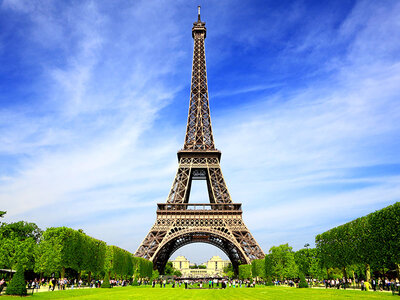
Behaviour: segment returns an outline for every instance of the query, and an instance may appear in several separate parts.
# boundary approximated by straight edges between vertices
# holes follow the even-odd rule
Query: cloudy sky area
[[[193,42],[190,29],[196,18],[196,5],[202,4],[202,18],[207,24],[206,51],[211,111],[216,145],[222,152],[222,169],[233,200],[243,204],[245,222],[265,252],[273,245],[288,243],[297,251],[306,243],[313,245],[316,234],[399,201],[400,197],[400,31],[400,3],[396,1],[278,1],[131,1],[38,1],[2,0],[0,8],[0,210],[7,210],[5,222],[24,220],[37,223],[40,227],[65,226],[84,230],[87,234],[134,252],[155,221],[156,202],[165,202],[177,168],[176,151],[183,146],[189,99]],[[173,256],[181,254],[199,263],[223,252],[211,246],[195,244],[179,249]],[[203,182],[195,182],[192,202],[202,202],[205,197]]]

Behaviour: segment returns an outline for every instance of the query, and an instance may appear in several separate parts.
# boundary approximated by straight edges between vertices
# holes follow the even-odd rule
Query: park
[[[179,13],[153,7],[129,6],[129,13],[89,4],[68,15],[64,24],[44,31],[42,20],[57,20],[55,7],[8,4],[0,7],[2,14],[24,19],[21,14],[45,14],[46,18],[31,18],[49,37],[65,26],[70,26],[76,14],[83,12],[85,25],[72,31],[90,40],[49,53],[42,53],[45,43],[38,39],[37,59],[75,49],[83,49],[79,57],[67,58],[68,68],[56,59],[50,59],[56,65],[46,71],[56,83],[44,79],[34,92],[20,95],[21,87],[13,89],[16,98],[52,94],[36,118],[47,117],[28,127],[34,131],[46,122],[41,133],[27,133],[19,147],[0,148],[0,184],[0,296],[5,299],[21,296],[34,299],[362,299],[381,299],[400,296],[400,220],[398,143],[394,143],[399,109],[395,96],[380,107],[368,97],[382,92],[362,94],[364,83],[369,88],[382,77],[362,79],[353,91],[347,86],[355,65],[350,64],[331,76],[331,68],[342,66],[337,61],[358,63],[361,56],[350,51],[356,48],[367,53],[374,47],[361,47],[351,20],[378,11],[387,16],[400,9],[373,9],[355,1],[354,6],[331,4],[338,20],[332,22],[332,30],[341,42],[331,42],[337,49],[331,56],[340,55],[314,74],[324,74],[331,84],[312,81],[289,93],[284,90],[314,76],[295,72],[295,64],[302,60],[307,45],[296,46],[298,30],[293,27],[290,34],[279,36],[291,43],[274,41],[273,35],[255,42],[249,32],[231,36],[231,55],[238,55],[216,77],[214,67],[224,60],[223,42],[219,41],[226,24],[240,22],[236,19],[223,22],[209,10],[210,22],[207,26],[199,5],[186,35],[172,33],[181,29],[164,20],[153,28],[150,21]],[[163,84],[169,85],[175,69],[162,70],[175,60],[174,56],[192,60],[190,79],[186,76],[186,90],[190,90],[188,113],[182,111],[183,103],[173,102],[184,88],[164,90],[154,82],[167,73]],[[210,84],[222,85],[221,78],[230,78],[229,89],[214,92],[216,100],[227,101],[217,105],[217,135],[213,132],[206,60],[206,36],[212,48]],[[163,48],[125,69],[130,57],[124,57],[124,50],[134,48],[139,58],[152,48],[159,30],[167,30],[172,39],[162,40]],[[227,75],[232,68],[260,71],[249,82],[254,86],[235,90],[236,76]],[[260,80],[286,62],[295,79],[275,77],[274,83],[254,85],[254,80]],[[259,14],[258,5],[250,5],[230,13],[246,15],[249,21]],[[187,130],[176,154],[177,164],[168,158],[175,146],[178,129]],[[4,114],[9,120],[37,106],[33,101],[30,108],[15,107]],[[228,146],[226,165],[222,165],[222,151],[217,148],[215,136]],[[133,81],[113,84],[123,70],[138,73],[134,76],[121,75]],[[2,136],[5,145],[11,144],[17,131],[7,130]],[[46,109],[63,94],[69,105]],[[120,26],[119,18],[136,17],[135,26]],[[177,49],[188,43],[191,34],[193,55]],[[210,246],[211,259],[204,261],[205,254],[199,244]],[[265,63],[265,44],[276,60]],[[364,36],[383,33],[371,25]],[[257,52],[264,67],[258,67],[258,61],[247,62],[251,58]],[[279,23],[287,11],[277,6]],[[126,27],[136,28],[128,34],[115,34]],[[232,186],[223,175],[223,166],[234,182]],[[315,68],[327,60],[324,49]],[[104,51],[102,58],[95,59],[103,46],[115,51]],[[263,14],[259,18],[262,29],[268,27]],[[393,71],[398,64],[394,59],[393,65],[380,67]],[[318,5],[307,7],[331,15]],[[342,93],[327,88],[339,83]],[[149,67],[159,54],[160,60],[153,70]],[[325,86],[316,90],[309,94],[309,86]],[[302,9],[296,6],[292,22]],[[321,102],[326,106],[319,113],[316,108]],[[312,31],[307,41],[320,34]],[[298,51],[296,59],[279,59],[283,55],[293,58]],[[368,74],[361,65],[359,76]],[[166,182],[173,176],[169,193]],[[109,23],[107,16],[112,13],[115,20]],[[213,6],[220,15],[223,10],[217,5]],[[182,39],[180,46],[167,48]],[[17,78],[22,71],[9,72]],[[328,44],[329,38],[315,39]],[[182,253],[186,253],[195,262],[190,262]],[[306,65],[298,69],[308,74]],[[242,100],[241,95],[247,95],[247,105]],[[76,37],[67,35],[72,44]],[[115,25],[118,30],[104,30]]]

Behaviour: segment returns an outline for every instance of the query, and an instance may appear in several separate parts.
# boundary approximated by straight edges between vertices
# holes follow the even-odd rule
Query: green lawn
[[[128,299],[203,299],[211,299],[215,300],[222,299],[309,299],[379,299],[385,298],[400,299],[400,297],[391,295],[391,293],[381,292],[364,292],[351,290],[319,289],[303,289],[283,287],[264,287],[260,286],[255,288],[229,288],[225,290],[210,290],[206,289],[200,290],[186,290],[183,288],[172,288],[130,287],[107,289],[92,289],[72,290],[36,293],[28,298],[37,299],[37,300],[44,299],[115,299],[121,300]],[[11,298],[7,296],[1,296],[1,300]]]

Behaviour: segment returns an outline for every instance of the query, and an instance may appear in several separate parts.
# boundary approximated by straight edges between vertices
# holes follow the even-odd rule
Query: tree
[[[158,270],[154,270],[152,273],[151,279],[153,280],[157,280],[159,277],[160,276]]]
[[[341,268],[343,276],[347,277],[347,268],[356,265],[364,264],[365,268],[365,280],[370,281],[371,265],[382,272],[385,267],[392,269],[395,265],[400,274],[400,231],[396,229],[400,227],[400,202],[397,203],[345,224],[331,229],[323,233],[316,236],[316,244],[321,264],[326,268]]]
[[[246,264],[244,264],[239,266],[239,278],[243,280],[252,278],[252,265]]]
[[[164,269],[164,275],[172,275],[174,271],[174,269],[172,263],[173,262],[167,262],[167,263]]]
[[[174,276],[181,277],[182,276],[182,272],[179,270],[175,270],[173,273]]]
[[[35,249],[37,248],[42,232],[36,224],[20,221],[21,222],[9,223],[11,224],[3,223],[0,226],[0,268],[15,268],[18,264],[22,264],[22,267],[27,270],[33,270],[35,259]]]
[[[229,263],[225,268],[224,266],[223,272],[225,275],[226,276],[230,278],[233,278],[235,275],[233,267],[231,263]]]
[[[263,259],[256,259],[252,261],[252,273],[253,277],[266,278],[265,269],[265,260]]]
[[[25,280],[24,275],[24,271],[22,265],[23,264],[18,264],[16,273],[14,275],[10,283],[7,288],[6,293],[8,295],[16,295],[23,296],[27,295],[26,283]]]
[[[297,277],[298,273],[298,268],[295,261],[294,254],[291,247],[287,244],[283,244],[283,245],[271,247],[269,251],[269,257],[271,261],[272,267],[272,274],[275,278],[279,278],[281,281],[285,278],[293,278]]]
[[[299,273],[300,272],[306,275],[309,275],[310,271],[310,266],[309,249],[301,249],[294,253],[294,255],[295,261],[299,269]]]
[[[3,218],[6,213],[6,211],[0,211],[0,218]]]
[[[272,266],[272,262],[270,256],[271,255],[266,254],[264,259],[265,267],[265,275],[267,283],[265,284],[269,285],[273,285],[272,280],[273,273]]]

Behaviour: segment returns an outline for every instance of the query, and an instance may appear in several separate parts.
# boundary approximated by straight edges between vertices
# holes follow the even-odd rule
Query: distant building
[[[223,277],[223,269],[230,264],[230,260],[223,260],[218,256],[213,256],[208,262],[201,264],[207,267],[204,269],[197,268],[195,269],[189,267],[194,265],[188,260],[183,256],[178,256],[176,259],[171,261],[174,268],[181,271],[183,277]]]

